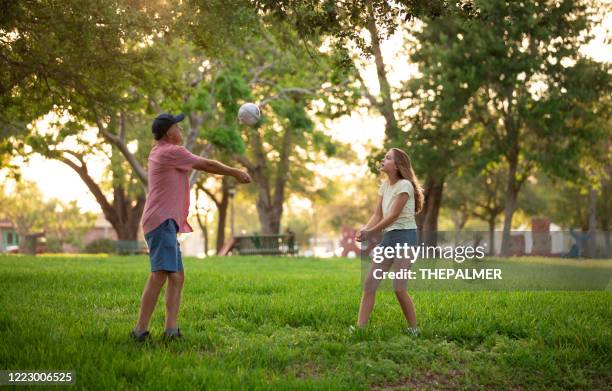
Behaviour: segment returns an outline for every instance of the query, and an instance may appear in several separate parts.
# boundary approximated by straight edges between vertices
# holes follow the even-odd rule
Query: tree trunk
[[[501,250],[501,255],[505,257],[509,255],[510,251],[511,237],[511,231],[513,215],[515,211],[518,191],[516,176],[516,164],[510,163],[509,173],[506,191],[504,214],[504,219]]]
[[[380,39],[373,13],[372,3],[370,0],[367,5],[369,15],[367,27],[371,37],[371,43],[375,61],[380,92],[381,100],[378,105],[378,109],[385,119],[385,134],[387,143],[397,141],[400,133],[393,106],[393,102],[391,96],[391,88],[387,77],[385,64],[380,46]]]
[[[198,224],[202,232],[202,234],[204,245],[204,252],[205,256],[208,256],[209,241],[208,230],[208,210],[206,210],[206,214],[204,216],[204,220],[201,219],[200,213],[196,213],[196,217],[198,222]]]
[[[144,208],[146,197],[145,195],[140,195],[135,199],[127,193],[123,185],[118,185],[113,187],[113,197],[112,208],[115,213],[110,216],[105,216],[117,233],[118,240],[127,240],[134,241],[138,240],[138,232],[140,222]]]
[[[516,208],[516,203],[520,185],[517,180],[517,175],[519,156],[518,132],[510,115],[507,114],[504,122],[507,133],[508,150],[506,155],[508,162],[508,172],[505,196],[503,232],[502,236],[501,253],[502,256],[508,256],[510,251],[512,219]]]
[[[256,161],[255,165],[249,161],[243,156],[237,156],[238,160],[244,164],[247,168],[249,173],[259,188],[259,192],[256,204],[261,230],[263,234],[276,234],[280,233],[286,184],[290,167],[289,157],[292,145],[292,129],[285,129],[283,136],[278,166],[276,172],[276,177],[274,181],[274,195],[270,188],[271,179],[267,169],[267,158],[263,152],[261,140],[258,133],[254,132],[252,134],[251,145],[253,149]]]
[[[204,252],[205,256],[208,256],[209,241],[208,230],[208,218],[209,210],[205,208],[204,220],[202,220],[201,214],[196,210],[196,218],[199,226],[202,232],[204,244]],[[200,192],[198,188],[195,193],[196,199],[196,208],[199,203]]]
[[[205,215],[203,227],[201,227],[203,234],[204,248],[204,252],[205,256],[208,256],[209,246],[208,222],[208,215]]]
[[[218,213],[217,234],[216,247],[216,251],[218,255],[225,243],[225,230],[227,217],[227,213],[229,204],[229,187],[227,177],[223,177],[222,193],[221,202],[217,203]]]
[[[277,205],[266,205],[258,199],[257,205],[256,205],[262,233],[265,234],[276,234],[280,233],[281,227],[281,221],[283,209],[281,203],[280,207]]]
[[[444,177],[440,178],[428,177],[425,184],[425,200],[424,209],[417,217],[417,223],[421,234],[420,238],[422,243],[428,246],[434,246],[437,244],[438,224],[439,211],[441,206],[444,183]]]
[[[489,255],[494,257],[495,253],[495,231],[496,215],[492,215],[494,216],[491,216],[488,222],[489,232]]]
[[[146,195],[127,195],[123,183],[113,186],[113,199],[112,203],[109,202],[98,183],[89,175],[88,169],[82,154],[66,150],[62,151],[64,155],[50,156],[50,157],[58,160],[70,167],[77,173],[94,196],[101,208],[106,219],[111,225],[115,231],[119,240],[138,240],[138,231],[146,199]],[[124,179],[121,174],[113,171],[113,179],[116,175],[120,181]],[[71,160],[66,155],[72,156]],[[73,159],[77,159],[76,163]]]
[[[118,240],[125,240],[134,241],[138,240],[139,223],[142,216],[145,200],[143,195],[137,202],[137,206],[131,208],[128,203],[129,211],[125,219],[120,219],[113,215],[109,216],[105,214],[105,217],[109,222],[115,231],[117,235]]]
[[[589,199],[588,222],[588,232],[589,238],[587,242],[587,252],[586,256],[592,258],[596,258],[596,226],[597,222],[596,205],[596,200],[597,196],[596,191],[592,186],[589,192]]]

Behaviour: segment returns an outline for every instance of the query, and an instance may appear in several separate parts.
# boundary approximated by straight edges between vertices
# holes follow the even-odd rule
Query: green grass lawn
[[[402,333],[405,323],[392,291],[380,291],[368,330],[351,335],[347,328],[355,322],[360,296],[360,264],[358,260],[316,260],[299,258],[235,257],[185,260],[186,280],[179,322],[185,336],[184,340],[167,344],[158,338],[163,331],[163,302],[158,305],[151,324],[152,341],[141,346],[128,340],[128,334],[136,320],[140,295],[148,275],[147,257],[33,257],[1,256],[0,261],[0,369],[22,369],[76,370],[76,387],[90,389],[312,389],[560,389],[610,389],[612,385],[612,294],[608,291],[469,291],[418,289],[412,292],[422,334],[416,339]],[[538,269],[543,266],[589,270],[598,275],[610,272],[610,262],[533,260],[499,261]]]

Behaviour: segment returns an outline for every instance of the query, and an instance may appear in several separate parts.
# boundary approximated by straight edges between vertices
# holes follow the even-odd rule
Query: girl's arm
[[[370,230],[372,226],[376,225],[378,223],[382,220],[382,196],[378,197],[377,205],[373,214],[364,227],[357,232],[355,239],[358,241],[362,241],[362,235],[363,231]]]
[[[374,213],[371,217],[367,223],[362,229],[362,230],[366,230],[375,225],[382,220],[383,215],[382,210],[382,196],[379,196],[376,207]]]
[[[367,232],[377,232],[381,231],[394,223],[401,213],[409,198],[409,194],[407,192],[398,194],[391,210],[388,216],[382,219],[377,223],[367,229]]]

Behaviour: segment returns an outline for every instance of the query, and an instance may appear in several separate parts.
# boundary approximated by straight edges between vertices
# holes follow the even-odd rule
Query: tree
[[[35,231],[43,231],[45,223],[45,216],[42,212],[44,203],[43,196],[36,184],[32,182],[20,181],[15,183],[13,190],[10,194],[3,194],[2,210],[1,214],[12,223],[19,236],[23,238],[27,235]]]
[[[541,168],[552,175],[569,178],[580,174],[576,168],[582,156],[593,154],[588,148],[606,135],[597,125],[599,118],[588,108],[605,93],[610,78],[607,65],[592,62],[579,51],[580,46],[588,41],[589,16],[586,5],[581,2],[569,0],[562,1],[553,6],[546,2],[508,2],[497,0],[482,0],[475,3],[482,16],[475,21],[452,18],[428,21],[425,29],[416,35],[423,46],[415,56],[424,74],[434,74],[443,82],[432,99],[441,100],[440,107],[461,106],[466,110],[465,118],[450,125],[467,130],[480,125],[483,130],[474,140],[482,148],[475,166],[485,167],[491,161],[504,162],[508,169],[506,177],[502,254],[506,255],[509,248],[510,230],[518,194],[526,178],[537,169]]]
[[[393,146],[406,147],[406,136],[398,119],[404,116],[397,99],[397,93],[390,85],[387,67],[381,51],[381,42],[407,23],[417,17],[429,17],[434,18],[455,15],[468,18],[476,16],[472,2],[422,1],[418,0],[397,2],[381,1],[371,1],[335,2],[326,0],[316,1],[277,1],[259,0],[257,1],[234,1],[233,6],[220,11],[216,2],[207,2],[208,8],[201,7],[201,19],[212,20],[211,26],[217,25],[221,19],[241,20],[240,28],[233,25],[228,31],[228,35],[219,41],[212,40],[213,28],[204,29],[200,34],[202,44],[215,47],[222,52],[227,45],[228,40],[239,41],[250,33],[262,31],[260,27],[253,19],[254,14],[262,15],[268,26],[290,25],[297,33],[297,39],[291,34],[285,35],[283,41],[293,46],[299,45],[306,51],[316,52],[321,38],[327,38],[331,46],[344,52],[349,47],[355,44],[364,57],[374,56],[380,93],[377,97],[369,91],[360,75],[356,75],[361,82],[361,92],[367,99],[367,105],[374,111],[381,114],[385,120],[385,149]],[[421,227],[426,224],[426,231],[434,232],[433,241],[437,228],[437,219],[444,180],[429,174],[425,185],[426,207],[419,222]],[[376,163],[385,151],[375,150],[369,160],[370,167],[374,173]],[[348,69],[355,67],[354,60],[344,56],[337,64]],[[363,38],[364,31],[369,35],[369,41]]]
[[[196,211],[195,215],[199,226],[202,232],[204,244],[204,254],[208,257],[209,247],[209,233],[208,229],[209,225],[209,215],[212,209],[208,204],[201,206],[200,197],[201,192],[197,191],[195,192],[196,200]],[[220,247],[218,247],[217,252],[219,251]]]
[[[0,203],[1,207],[0,218],[7,218],[15,227],[17,232],[22,239],[29,234],[36,232],[44,232],[48,242],[52,246],[51,250],[62,251],[64,244],[71,244],[78,247],[82,244],[81,239],[85,232],[93,226],[95,219],[95,214],[81,211],[75,201],[66,203],[56,199],[46,201],[36,183],[27,181],[16,181],[10,194],[4,192],[0,193]]]
[[[491,164],[479,173],[475,173],[467,171],[462,175],[456,176],[449,181],[445,204],[447,208],[457,211],[461,214],[463,224],[466,224],[468,218],[475,218],[486,222],[489,234],[489,254],[493,256],[495,249],[495,229],[499,215],[503,212],[504,206],[504,198],[505,168]]]
[[[84,244],[82,240],[86,232],[94,226],[96,217],[94,213],[88,212],[83,212],[78,206],[75,200],[67,203],[57,199],[52,199],[43,206],[43,212],[45,217],[44,230],[46,234],[47,244],[49,251],[55,251],[59,252],[63,251],[66,245],[71,245],[77,248],[82,248]]]
[[[210,187],[201,182],[196,185],[196,190],[204,193],[212,200],[216,207],[218,212],[217,223],[216,248],[216,252],[219,253],[225,244],[225,231],[227,216],[230,200],[230,188],[233,186],[232,181],[229,177],[225,176],[220,179],[221,180],[215,182],[220,182],[220,186],[216,189]],[[200,224],[203,230],[203,224]],[[207,238],[207,233],[205,233],[205,234]]]
[[[169,9],[159,2],[148,3],[148,8],[137,2],[121,1],[100,3],[92,0],[68,0],[60,2],[45,1],[29,2],[3,2],[0,24],[0,151],[5,157],[24,149],[23,137],[27,132],[26,125],[51,111],[61,112],[68,108],[77,112],[83,107],[121,107],[126,101],[123,85],[138,80],[147,83],[141,64],[155,61],[154,51],[138,50],[137,44],[164,31],[169,21],[168,14]]]
[[[120,239],[135,239],[147,189],[141,186],[134,192],[134,179],[143,181],[146,187],[146,172],[137,160],[138,154],[128,151],[128,142],[139,140],[140,156],[145,150],[143,141],[151,138],[138,135],[131,140],[125,137],[131,124],[141,132],[149,126],[143,126],[143,116],[149,102],[142,95],[152,96],[158,85],[173,85],[168,82],[174,75],[169,68],[164,43],[172,17],[166,5],[150,3],[148,8],[128,0],[101,4],[85,0],[72,0],[60,4],[44,1],[40,2],[10,3],[7,16],[0,20],[3,78],[0,86],[4,92],[0,120],[4,132],[0,143],[12,154],[18,153],[24,156],[35,153],[63,162],[77,173],[95,197],[108,221],[112,224]],[[88,171],[87,160],[93,154],[106,154],[111,161],[108,188],[95,182]],[[60,118],[51,125],[51,132],[44,134],[29,124],[50,111]],[[97,125],[99,139],[86,141],[83,135],[92,124]],[[78,148],[64,148],[67,138],[77,142]],[[130,163],[131,169],[122,164],[121,155]]]
[[[221,59],[213,82],[206,96],[214,96],[219,104],[211,115],[211,121],[205,133],[215,148],[224,152],[246,167],[259,191],[256,202],[262,233],[279,233],[288,186],[297,191],[310,179],[314,177],[307,166],[318,155],[334,155],[339,147],[324,132],[315,127],[314,117],[333,118],[347,113],[359,94],[350,86],[353,79],[352,70],[336,66],[347,54],[343,51],[318,50],[310,52],[301,46],[289,46],[284,41],[290,37],[297,43],[295,32],[284,24],[267,29],[260,24],[254,26],[254,34],[230,49],[226,49]],[[247,100],[259,102],[265,115],[255,127],[240,126],[235,119],[239,104]],[[201,35],[208,32],[204,30],[193,30],[194,41],[204,44],[209,41]],[[205,19],[206,11],[202,7],[201,17]]]

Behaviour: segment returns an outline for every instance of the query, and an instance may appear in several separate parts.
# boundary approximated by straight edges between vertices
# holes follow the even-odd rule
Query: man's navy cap
[[[159,137],[163,136],[170,128],[173,125],[181,121],[185,118],[185,115],[181,113],[180,115],[174,116],[168,113],[164,113],[157,116],[154,120],[152,126],[152,133]]]

